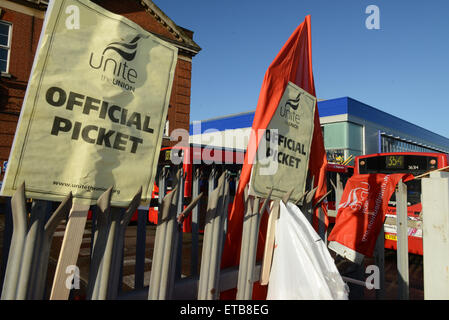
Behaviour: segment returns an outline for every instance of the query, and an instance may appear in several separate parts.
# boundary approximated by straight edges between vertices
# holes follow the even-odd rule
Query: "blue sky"
[[[176,24],[194,31],[194,40],[202,47],[202,51],[193,59],[192,73],[191,120],[200,120],[255,109],[266,69],[295,28],[310,14],[312,23],[312,55],[316,90],[319,99],[329,99],[348,96],[449,138],[449,0],[431,0],[427,1],[379,0],[368,1],[360,0],[270,0],[219,1],[213,0],[153,0]],[[376,5],[380,11],[380,30],[368,30],[365,26],[365,21],[369,16],[365,11],[368,5]]]

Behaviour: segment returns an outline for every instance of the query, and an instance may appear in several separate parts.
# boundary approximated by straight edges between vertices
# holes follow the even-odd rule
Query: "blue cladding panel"
[[[449,147],[449,139],[418,126],[402,119],[377,109],[351,98],[348,98],[348,114],[376,123],[385,127],[395,129],[411,136],[418,137],[424,140],[437,144]]]
[[[320,117],[324,117],[345,114],[349,114],[368,121],[376,123],[384,127],[395,129],[411,136],[418,137],[424,140],[440,145],[449,147],[449,139],[394,116],[365,104],[349,97],[340,98],[322,101],[318,102],[318,109]],[[220,131],[232,129],[247,128],[252,126],[255,111],[250,112],[201,121],[201,134],[207,130],[214,129]],[[199,132],[193,132],[193,124],[190,124],[190,135],[199,134]]]
[[[322,101],[318,102],[318,108],[319,116],[322,117],[344,114],[348,113],[348,100],[347,96],[342,98]]]
[[[228,117],[223,117],[215,119],[201,121],[201,133],[203,133],[207,130],[215,129],[216,130],[221,131],[233,129],[245,128],[252,127],[255,112],[251,112],[247,113],[235,115],[232,115]],[[190,125],[190,135],[199,134],[199,132],[193,132],[193,122]]]
[[[201,133],[207,130],[214,129],[221,131],[233,129],[245,128],[252,127],[255,111],[251,112],[228,116],[207,120],[201,121]],[[342,114],[346,114],[348,109],[348,97],[343,97],[343,98],[321,101],[318,104],[318,108],[320,117],[336,115]],[[193,135],[193,125],[191,122],[189,131],[190,135]],[[195,132],[196,135],[200,132]]]

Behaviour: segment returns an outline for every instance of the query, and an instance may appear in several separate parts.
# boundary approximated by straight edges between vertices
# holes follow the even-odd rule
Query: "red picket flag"
[[[270,65],[266,72],[260,93],[252,126],[252,130],[231,213],[228,218],[228,229],[222,259],[222,268],[238,265],[239,261],[243,225],[244,205],[244,191],[249,182],[252,166],[259,143],[262,136],[258,134],[258,130],[266,129],[276,110],[286,87],[289,81],[294,83],[312,95],[316,97],[312,67],[311,38],[311,19],[308,15],[290,37]],[[327,161],[317,108],[315,105],[314,129],[309,161],[309,167],[310,175],[315,177],[314,182],[314,187],[318,186],[314,201],[320,199],[326,192],[326,170]],[[263,216],[260,226],[257,253],[257,260],[262,259],[264,247],[267,222],[267,215]],[[257,283],[253,295],[253,299],[264,299],[266,295],[266,285],[262,289]],[[228,292],[228,294],[222,294],[222,298],[227,299],[233,298],[233,294]],[[318,207],[313,220],[315,229],[317,229],[317,221]]]
[[[361,262],[364,256],[371,257],[373,253],[378,236],[384,222],[388,207],[388,203],[399,181],[403,178],[405,182],[414,176],[413,175],[397,173],[399,174],[364,174],[352,176],[347,182],[338,209],[335,225],[328,238],[329,244],[329,248],[355,262]]]

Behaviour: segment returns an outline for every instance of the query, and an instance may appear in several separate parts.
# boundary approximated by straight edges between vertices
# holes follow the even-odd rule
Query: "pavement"
[[[424,300],[423,270],[423,260],[421,255],[409,254],[409,300]],[[398,287],[397,283],[398,279],[397,264],[397,258],[396,251],[389,249],[385,249],[384,255],[385,261],[385,287],[383,300],[398,300]],[[373,272],[366,272],[370,270],[367,267],[375,264],[374,259],[366,257],[362,265],[358,266],[347,261],[341,262],[336,261],[337,268],[339,269],[341,275],[350,278],[363,281],[369,276],[373,274]],[[376,290],[365,288],[355,284],[347,283],[350,289],[349,300],[376,300]]]

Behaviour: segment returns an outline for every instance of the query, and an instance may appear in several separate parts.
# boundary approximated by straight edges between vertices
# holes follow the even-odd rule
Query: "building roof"
[[[346,114],[390,128],[394,128],[411,136],[419,137],[424,140],[431,141],[437,144],[444,145],[449,147],[449,139],[431,131],[395,116],[368,105],[349,97],[337,98],[339,99],[326,100],[318,103],[318,108],[320,117],[333,116],[333,115]]]
[[[44,5],[44,6],[48,5],[49,1],[50,0],[25,0],[28,2],[38,5]]]
[[[255,111],[246,112],[240,113],[203,120],[201,120],[201,132],[195,132],[194,125],[195,121],[190,124],[190,135],[195,134],[203,133],[210,129],[214,129],[220,131],[243,128],[251,127],[254,117]]]
[[[171,33],[176,40],[173,40],[158,34],[153,33],[160,38],[166,41],[174,44],[181,49],[188,52],[194,56],[202,49],[193,39],[193,31],[187,29],[179,26],[172,20],[158,7],[150,0],[142,0],[138,1],[147,12],[151,15],[165,28]],[[25,4],[32,7],[42,10],[46,10],[48,5],[49,0],[11,0],[18,3]]]
[[[141,4],[146,8],[148,12],[156,18],[169,32],[173,34],[177,41],[173,41],[170,39],[160,37],[169,42],[177,44],[183,43],[182,44],[185,50],[189,51],[194,54],[198,53],[202,49],[193,39],[193,31],[187,29],[179,26],[172,20],[158,7],[150,0],[140,0]]]

